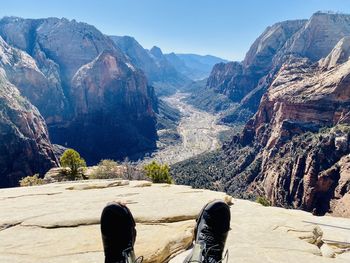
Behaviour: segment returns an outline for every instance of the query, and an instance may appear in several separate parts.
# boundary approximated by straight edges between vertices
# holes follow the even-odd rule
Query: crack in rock
[[[109,183],[89,183],[74,185],[66,188],[66,190],[84,190],[101,189],[113,187],[124,186],[129,185],[129,181],[127,180],[119,180],[121,181],[117,181]]]
[[[22,223],[23,222],[17,222],[15,223],[7,223],[0,225],[0,231],[4,231],[5,230],[16,226]]]
[[[43,196],[47,195],[48,196],[62,194],[62,192],[54,192],[52,193],[46,193],[34,194],[30,194],[22,195],[14,196],[4,197],[0,199],[0,200],[15,199],[24,197],[33,196]]]

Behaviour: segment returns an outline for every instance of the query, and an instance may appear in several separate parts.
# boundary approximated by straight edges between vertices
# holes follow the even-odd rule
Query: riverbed
[[[220,141],[218,138],[220,133],[231,128],[227,126],[218,124],[219,116],[211,113],[200,110],[186,103],[184,100],[190,94],[184,93],[177,93],[169,97],[161,98],[171,106],[179,110],[182,115],[180,122],[177,128],[177,131],[181,138],[178,143],[164,147],[159,141],[159,150],[153,153],[151,157],[147,158],[163,163],[172,164],[185,160],[200,154],[218,149],[221,145]],[[163,129],[157,132],[160,133],[165,132]]]

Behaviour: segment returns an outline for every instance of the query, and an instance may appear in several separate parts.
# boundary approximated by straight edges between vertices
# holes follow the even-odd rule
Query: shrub
[[[70,172],[69,170],[66,175],[69,179],[74,180],[81,176],[82,174],[81,168],[87,167],[84,159],[80,157],[80,154],[76,151],[72,149],[67,149],[63,154],[60,159],[60,163],[62,167],[66,167],[70,168]]]
[[[23,178],[19,181],[20,186],[22,187],[29,186],[40,185],[44,184],[44,182],[42,178],[41,177],[40,179],[38,174],[36,174],[32,176],[27,176]]]
[[[170,169],[168,165],[166,164],[163,165],[156,162],[157,161],[153,161],[149,164],[144,166],[144,170],[147,177],[151,179],[153,183],[166,183],[171,184],[173,181],[171,176],[170,175]]]
[[[117,178],[121,178],[124,171],[120,169],[122,169],[118,164],[118,163],[112,160],[107,159],[105,160],[101,160],[98,165],[97,167],[92,173],[90,177],[90,178],[95,179],[106,179]]]
[[[261,196],[257,198],[256,201],[258,203],[264,206],[271,206],[271,205],[270,201],[265,197]]]

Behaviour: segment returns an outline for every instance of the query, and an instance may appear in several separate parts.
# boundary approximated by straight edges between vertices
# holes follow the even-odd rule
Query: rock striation
[[[22,50],[19,60],[23,59],[32,67],[24,67],[18,62],[8,63],[7,70],[8,79],[18,87],[26,98],[40,110],[48,126],[51,142],[73,148],[81,152],[88,163],[98,162],[102,158],[122,158],[154,149],[156,145],[155,116],[152,107],[155,96],[152,88],[148,87],[147,82],[143,74],[134,69],[133,64],[113,42],[110,38],[104,35],[93,26],[71,20],[54,18],[40,19],[25,19],[13,17],[6,17],[0,20],[0,34],[7,44],[6,48],[8,52],[12,50],[8,45]],[[103,126],[107,130],[103,133],[98,125]],[[87,132],[86,136],[81,136],[82,131]],[[109,149],[103,154],[103,148]]]
[[[249,121],[239,139],[233,141],[233,145],[237,142],[241,145],[249,145],[256,149],[254,160],[260,159],[260,170],[248,189],[255,191],[268,197],[274,205],[295,207],[321,214],[332,211],[332,203],[348,194],[349,189],[345,187],[350,181],[343,182],[343,186],[339,186],[342,171],[339,162],[344,163],[344,157],[350,153],[349,140],[350,132],[349,128],[350,78],[350,60],[334,65],[334,61],[343,62],[336,58],[340,54],[346,53],[348,47],[342,38],[325,60],[321,60],[319,64],[314,64],[307,58],[294,58],[289,60],[283,65],[266,93],[263,97],[256,115]],[[326,69],[324,64],[328,66],[333,63],[332,69]],[[327,129],[319,130],[323,127],[332,127]],[[344,211],[343,216],[349,215]],[[343,189],[339,193],[339,187]],[[343,50],[338,49],[343,46]]]
[[[58,165],[58,162],[53,151],[53,147],[50,142],[46,125],[44,120],[37,109],[24,98],[21,95],[17,88],[7,80],[5,71],[1,66],[0,71],[0,162],[0,188],[5,187],[18,185],[18,182],[22,177],[38,173],[42,175],[49,169]],[[2,62],[9,57],[1,56]]]
[[[178,70],[169,62],[167,58],[158,47],[154,47],[150,50],[144,49],[133,37],[127,36],[119,37],[121,36],[109,36],[114,42],[123,52],[130,60],[133,64],[144,72],[148,79],[150,83],[148,84],[155,86],[159,94],[174,93],[178,89],[190,82],[190,79],[183,74]]]
[[[4,70],[9,81],[15,85],[20,91],[23,96],[24,96],[42,112],[47,122],[57,121],[62,120],[62,116],[66,112],[67,100],[61,88],[54,85],[50,79],[44,75],[44,73],[39,69],[35,60],[27,53],[11,46],[0,37],[0,52],[1,56],[0,67]]]
[[[297,260],[301,262],[322,263],[330,262],[344,263],[349,261],[349,219],[330,217],[316,217],[307,212],[270,207],[264,207],[256,203],[232,198],[223,193],[177,185],[153,184],[149,182],[102,180],[58,183],[32,187],[6,189],[0,190],[0,203],[2,210],[0,217],[0,262],[71,262],[103,262],[103,251],[99,225],[100,214],[105,204],[111,201],[120,201],[126,203],[135,217],[137,230],[136,255],[144,257],[144,262],[183,262],[183,252],[191,246],[195,218],[206,203],[215,199],[221,199],[231,205],[231,228],[227,242],[229,253],[228,262],[283,262]],[[191,206],[187,205],[191,199]]]
[[[247,53],[243,62],[231,62],[226,65],[220,64],[214,67],[210,77],[208,78],[207,86],[215,90],[228,96],[232,101],[239,102],[258,85],[260,79],[267,74],[273,69],[273,58],[283,47],[287,41],[292,36],[302,27],[305,22],[304,20],[297,20],[295,21],[287,21],[279,23],[267,28],[252,45]]]
[[[71,96],[74,102],[73,107],[75,118],[71,120],[69,125],[73,128],[68,132],[63,128],[61,133],[65,133],[64,140],[59,141],[60,134],[51,133],[54,139],[57,135],[57,140],[59,144],[69,143],[73,148],[80,149],[82,156],[90,156],[89,161],[95,163],[104,158],[120,159],[124,157],[123,149],[129,154],[138,154],[140,149],[146,149],[151,146],[156,147],[154,140],[156,137],[155,121],[151,97],[154,90],[147,85],[147,80],[142,72],[136,69],[133,65],[125,63],[121,60],[113,52],[103,51],[96,59],[80,68],[73,78],[72,83]]]
[[[279,23],[267,28],[252,45],[242,62],[230,62],[227,66],[221,65],[215,66],[207,83],[207,87],[227,96],[233,101],[239,103],[239,106],[224,119],[229,122],[239,122],[246,121],[257,111],[260,100],[281,67],[292,56],[306,58],[312,62],[316,62],[321,59],[326,57],[334,47],[342,38],[350,35],[350,15],[317,12],[308,20],[303,20],[287,21]],[[236,69],[232,70],[234,64]]]
[[[319,215],[330,214],[349,217],[348,206],[349,185],[347,163],[350,152],[349,140],[350,136],[350,77],[349,42],[350,16],[340,14],[316,13],[307,21],[293,21],[295,31],[287,37],[286,25],[291,22],[284,22],[268,29],[253,45],[244,62],[240,63],[218,64],[209,81],[220,92],[239,95],[235,90],[243,93],[247,85],[240,89],[236,81],[240,80],[247,66],[258,74],[268,74],[261,77],[257,86],[239,102],[255,101],[257,109],[255,115],[248,120],[242,133],[234,137],[231,143],[224,146],[223,151],[188,161],[174,167],[174,176],[177,183],[184,183],[199,187],[224,190],[233,195],[251,199],[263,196],[273,205],[310,211]],[[268,57],[266,64],[274,68],[266,72],[259,62]],[[268,48],[269,38],[275,39],[270,44],[277,45],[277,39],[283,39],[282,44]],[[219,82],[226,74],[233,77],[227,82]]]

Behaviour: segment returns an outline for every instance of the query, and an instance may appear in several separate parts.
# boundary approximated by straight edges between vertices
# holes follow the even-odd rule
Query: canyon
[[[331,214],[349,217],[349,156],[350,50],[350,15],[322,12],[317,12],[308,19],[279,22],[269,27],[255,40],[242,62],[229,62],[215,57],[172,53],[166,54],[158,47],[144,48],[131,36],[106,36],[93,26],[73,20],[53,18],[43,19],[25,19],[5,16],[0,22],[0,42],[2,82],[0,97],[5,105],[1,112],[3,137],[12,126],[12,140],[2,140],[0,158],[5,168],[0,171],[1,187],[14,186],[21,177],[38,173],[42,176],[49,169],[58,165],[57,149],[64,147],[77,149],[89,164],[95,164],[102,159],[122,160],[126,157],[145,163],[152,159],[171,164],[173,177],[177,183],[223,191],[238,197],[253,199],[263,197],[272,205],[306,210],[318,215]],[[23,136],[30,142],[22,152],[7,153],[11,145],[23,143]],[[226,132],[239,131],[222,146],[219,137]],[[23,157],[18,164],[14,158],[18,153]],[[15,97],[9,100],[8,91]],[[13,120],[16,114],[23,117]],[[65,39],[71,39],[67,45]]]
[[[162,163],[166,163],[171,165],[176,163],[193,157],[200,154],[216,150],[220,148],[222,144],[219,139],[221,133],[230,129],[229,126],[217,124],[220,115],[216,115],[202,111],[183,101],[190,95],[188,94],[179,92],[163,99],[172,107],[179,110],[182,116],[177,127],[177,131],[180,137],[174,144],[168,145],[160,140],[158,142],[157,150],[149,157],[144,159],[143,163],[147,163],[151,159]],[[162,134],[169,132],[165,129],[158,130],[159,137],[162,137]]]
[[[263,196],[272,205],[306,210],[322,216],[327,213],[349,217],[349,171],[347,167],[349,149],[349,92],[350,88],[349,51],[350,15],[319,12],[314,14],[309,20],[288,21],[276,24],[266,30],[251,47],[242,63],[234,62],[216,65],[205,87],[225,96],[238,103],[232,114],[239,116],[242,109],[251,111],[251,117],[247,119],[243,131],[233,137],[232,141],[224,146],[222,151],[195,158],[174,166],[173,174],[178,182],[195,186],[225,191],[236,196],[252,199]],[[253,71],[253,79],[246,74]],[[240,85],[244,86],[247,90],[242,89]]]

